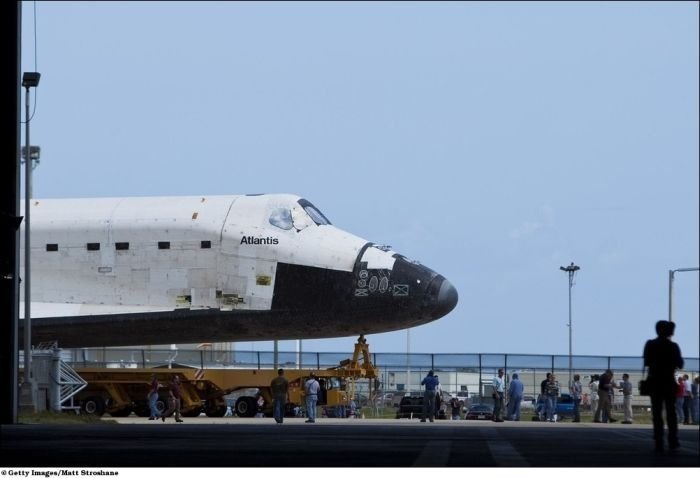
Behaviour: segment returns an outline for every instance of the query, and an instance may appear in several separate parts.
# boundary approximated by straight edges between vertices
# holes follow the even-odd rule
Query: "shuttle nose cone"
[[[435,319],[445,316],[454,309],[458,301],[458,293],[454,286],[446,279],[444,279],[440,287],[437,298],[437,303],[434,312]]]

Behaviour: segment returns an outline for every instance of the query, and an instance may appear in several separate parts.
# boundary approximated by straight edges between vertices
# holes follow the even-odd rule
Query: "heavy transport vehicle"
[[[88,383],[74,398],[82,412],[100,416],[105,413],[118,417],[127,416],[133,412],[139,416],[147,417],[150,413],[147,398],[151,381],[151,374],[155,374],[160,384],[157,406],[161,412],[167,408],[169,384],[176,376],[180,378],[181,400],[181,411],[184,417],[197,416],[203,413],[210,417],[223,417],[227,411],[226,395],[246,389],[255,389],[264,400],[263,413],[272,416],[272,397],[270,387],[271,380],[277,376],[277,369],[211,369],[183,368],[123,368],[117,369],[86,367],[75,367],[75,371]],[[355,398],[355,380],[368,379],[371,387],[378,374],[371,361],[368,346],[362,335],[356,344],[352,358],[341,361],[338,366],[328,369],[285,369],[284,374],[289,382],[289,399],[287,403],[287,413],[291,415],[295,409],[304,409],[304,383],[313,372],[322,386],[317,406],[350,408],[351,401]],[[258,408],[256,396],[242,395],[236,399],[233,412],[240,417],[254,417]]]

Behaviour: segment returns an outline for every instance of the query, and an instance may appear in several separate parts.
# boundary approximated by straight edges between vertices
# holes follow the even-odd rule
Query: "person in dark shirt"
[[[421,422],[425,422],[428,418],[430,422],[434,422],[435,408],[435,402],[436,390],[439,386],[439,381],[434,375],[433,370],[430,370],[427,376],[422,380],[421,385],[425,385],[425,389],[423,397],[423,405]]]
[[[161,417],[163,422],[165,422],[166,417],[175,416],[175,421],[179,423],[184,421],[181,418],[181,398],[180,381],[179,376],[176,375],[172,381],[170,385],[169,396],[169,407],[167,411]]]
[[[541,383],[541,390],[540,394],[544,396],[546,394],[546,390],[549,380],[550,382],[551,373],[547,372],[546,377]]]
[[[668,441],[670,449],[674,450],[679,447],[678,434],[678,425],[675,410],[675,396],[677,388],[675,377],[675,371],[682,368],[684,363],[679,346],[669,339],[674,335],[675,326],[673,322],[661,320],[656,323],[657,338],[646,342],[643,354],[644,366],[648,368],[648,379],[651,390],[650,395],[652,406],[653,434],[656,452],[663,452],[663,445],[664,425],[662,411],[665,407],[668,429]]]
[[[149,420],[155,420],[161,417],[161,415],[157,407],[157,402],[159,397],[158,392],[160,386],[157,377],[155,373],[151,373],[151,380],[149,392],[147,396],[149,404],[150,413]]]
[[[594,423],[601,423],[601,412],[603,415],[602,423],[612,422],[610,423],[618,421],[611,416],[612,406],[610,392],[613,386],[613,372],[609,368],[605,373],[600,376],[598,388],[598,406],[594,415]]]
[[[556,413],[556,408],[557,398],[559,394],[559,384],[556,380],[556,376],[550,373],[548,376],[548,380],[545,386],[544,398],[545,400],[545,417],[547,421],[552,422],[556,421],[555,417]]]
[[[545,379],[541,382],[540,389],[540,393],[537,399],[537,404],[536,411],[538,415],[539,420],[542,421],[546,420],[546,394],[547,386],[550,380],[552,374],[548,372]]]
[[[450,401],[451,416],[452,420],[459,420],[461,419],[460,414],[460,406],[459,399],[456,397],[452,397]]]
[[[289,387],[288,381],[284,376],[284,370],[280,368],[278,371],[278,376],[271,381],[271,390],[273,398],[273,413],[276,423],[283,423],[286,403],[288,401],[289,395],[288,391]]]

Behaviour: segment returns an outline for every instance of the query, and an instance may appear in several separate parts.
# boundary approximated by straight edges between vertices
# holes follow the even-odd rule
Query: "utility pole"
[[[685,272],[696,271],[700,270],[697,266],[693,268],[682,268],[671,270],[669,270],[669,303],[668,307],[669,313],[669,321],[672,322],[673,320],[673,285],[675,277],[675,272]]]
[[[568,310],[569,347],[569,386],[572,382],[572,290],[575,272],[581,268],[572,262],[569,266],[565,267],[560,267],[560,270],[567,272],[569,281]]]
[[[21,85],[26,89],[25,112],[25,139],[26,143],[25,178],[25,215],[24,219],[25,237],[25,256],[23,280],[24,286],[24,378],[23,385],[25,404],[29,405],[30,399],[33,412],[37,412],[37,386],[32,377],[31,368],[31,274],[30,251],[31,247],[30,238],[30,209],[32,182],[31,176],[32,170],[32,164],[30,140],[30,89],[38,86],[41,74],[37,72],[24,72]]]

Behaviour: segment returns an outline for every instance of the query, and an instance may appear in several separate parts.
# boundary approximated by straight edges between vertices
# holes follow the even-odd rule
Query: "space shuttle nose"
[[[446,315],[454,309],[458,301],[458,294],[456,288],[446,279],[444,279],[441,285],[438,293],[436,306],[433,312],[434,318],[439,318]]]

